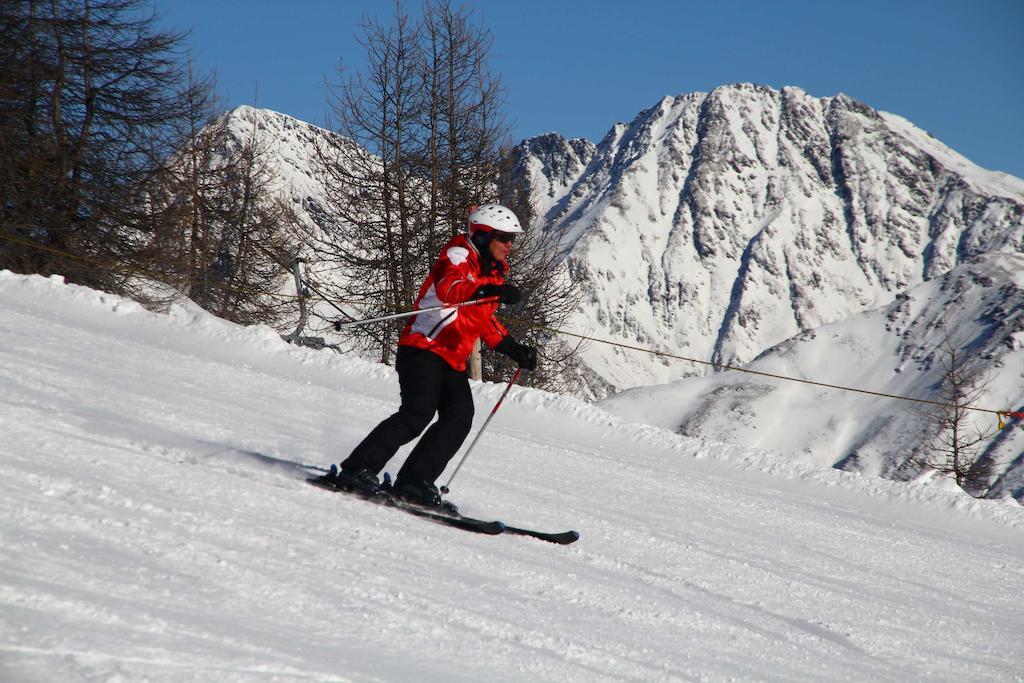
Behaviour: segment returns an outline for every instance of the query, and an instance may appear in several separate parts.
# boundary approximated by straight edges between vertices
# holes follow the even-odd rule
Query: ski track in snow
[[[289,347],[267,328],[243,329],[184,308],[159,316],[123,299],[45,279],[0,272],[0,680],[9,681],[352,681],[999,680],[1024,679],[1024,604],[1024,513],[1015,502],[977,501],[940,487],[902,484],[813,467],[778,453],[695,441],[617,418],[573,399],[516,388],[452,487],[464,512],[552,531],[577,528],[582,540],[567,548],[518,537],[473,535],[307,486],[301,479],[339,459],[396,404],[397,383],[391,369],[332,354]],[[475,384],[478,428],[503,387]]]

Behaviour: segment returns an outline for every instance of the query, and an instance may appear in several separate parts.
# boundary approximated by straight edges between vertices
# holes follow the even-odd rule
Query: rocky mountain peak
[[[521,143],[522,176],[540,200],[543,229],[557,231],[569,248],[575,272],[583,273],[590,290],[589,302],[572,323],[595,336],[633,343],[645,342],[663,351],[738,365],[793,335],[891,302],[898,293],[946,272],[970,258],[990,251],[1024,251],[1024,183],[982,170],[900,117],[880,112],[845,94],[819,99],[794,86],[780,90],[753,84],[737,84],[663,99],[627,124],[616,124],[587,158],[554,134]],[[668,381],[694,372],[694,368],[666,363],[641,354],[622,354],[593,346],[584,351],[587,364],[605,386],[596,393]]]

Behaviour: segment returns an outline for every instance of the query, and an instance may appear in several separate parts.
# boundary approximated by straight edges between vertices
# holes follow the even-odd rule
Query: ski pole
[[[445,310],[453,310],[464,306],[477,305],[487,303],[493,303],[498,301],[498,297],[493,296],[484,298],[452,304],[446,304],[378,317],[352,321],[343,323],[339,320],[334,321],[333,327],[337,331],[346,328],[371,323],[403,318],[417,315],[422,313]]]
[[[509,382],[481,428],[461,459],[447,483],[440,488],[440,493],[447,494],[451,483],[472,451],[489,424],[500,407],[511,388],[517,381],[522,371],[521,367],[516,369],[515,373]]]

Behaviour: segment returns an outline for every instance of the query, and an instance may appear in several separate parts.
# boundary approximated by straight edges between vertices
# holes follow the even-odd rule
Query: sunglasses
[[[507,244],[513,243],[515,239],[515,234],[509,233],[502,233],[496,231],[492,233],[492,239]]]

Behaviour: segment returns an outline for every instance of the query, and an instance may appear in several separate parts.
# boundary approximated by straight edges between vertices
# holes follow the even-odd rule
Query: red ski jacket
[[[476,339],[481,338],[492,349],[510,333],[494,316],[499,304],[495,302],[417,314],[407,324],[399,340],[399,345],[425,349],[440,355],[454,369],[464,371]],[[442,249],[440,255],[420,289],[414,309],[466,302],[482,284],[504,284],[504,264],[495,264],[490,273],[484,273],[481,258],[477,249],[466,236],[459,235],[450,240]]]

